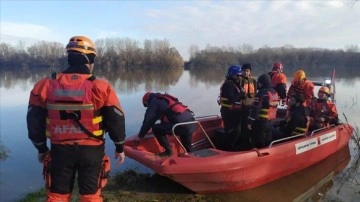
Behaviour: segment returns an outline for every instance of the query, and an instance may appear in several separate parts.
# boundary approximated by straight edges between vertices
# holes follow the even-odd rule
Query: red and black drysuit
[[[220,149],[224,149],[226,150],[231,149],[235,149],[236,143],[241,137],[241,118],[242,114],[241,112],[242,104],[242,100],[245,99],[245,94],[244,90],[240,87],[240,78],[228,77],[221,86],[220,90],[220,94],[219,103],[221,106],[220,111],[224,126],[225,133],[226,137],[221,140],[222,144]]]
[[[271,131],[272,129],[272,125],[271,121],[276,119],[276,115],[277,107],[279,100],[278,94],[275,89],[270,87],[270,79],[268,75],[264,74],[258,78],[258,83],[261,83],[262,85],[260,88],[258,84],[258,91],[255,97],[255,101],[250,110],[250,115],[248,119],[249,124],[252,126],[251,137],[252,142],[256,148],[261,148],[267,146],[271,143],[272,139],[272,135]]]
[[[78,179],[80,200],[89,200],[96,201],[101,200],[100,191],[104,184],[105,172],[104,167],[106,162],[109,170],[110,168],[109,160],[104,151],[104,133],[107,132],[114,143],[118,153],[123,152],[123,147],[125,136],[125,117],[116,94],[110,84],[104,80],[98,79],[91,75],[89,69],[84,65],[69,66],[64,72],[57,74],[53,74],[51,78],[46,78],[37,82],[31,92],[27,116],[28,136],[40,154],[48,151],[47,138],[49,138],[51,143],[51,149],[50,154],[51,160],[46,169],[46,176],[48,196],[48,202],[52,197],[66,200],[70,198],[76,174]]]
[[[278,71],[280,70],[274,70],[268,73],[271,79],[271,87],[275,89],[276,90],[278,94],[280,99],[285,103],[286,101],[287,96],[286,95],[287,89],[286,82],[287,84],[287,79],[286,75],[280,72]]]
[[[143,138],[148,132],[151,128],[154,135],[157,139],[159,143],[164,149],[170,153],[172,153],[172,149],[169,143],[168,139],[166,135],[172,133],[172,128],[175,124],[180,123],[193,121],[195,120],[193,112],[191,111],[176,98],[168,94],[155,93],[151,93],[147,102],[147,107],[142,126],[138,134],[138,137]],[[188,152],[192,152],[192,147],[191,143],[192,139],[192,135],[196,127],[196,124],[186,124],[175,127],[175,134],[180,136],[181,142],[187,151]],[[156,124],[154,123],[158,120],[162,121]]]
[[[301,104],[302,105],[296,106],[292,106],[290,110],[290,119],[287,121],[281,121],[279,125],[279,129],[277,131],[276,129],[272,131],[273,133],[273,140],[275,140],[279,139],[296,135],[300,135],[306,133],[308,128],[309,114],[309,110]]]

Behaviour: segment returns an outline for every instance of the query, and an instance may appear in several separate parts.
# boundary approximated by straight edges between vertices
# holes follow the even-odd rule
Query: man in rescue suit
[[[305,108],[303,104],[305,100],[302,95],[296,94],[297,95],[292,95],[290,96],[288,101],[288,105],[290,109],[290,116],[288,119],[281,121],[277,124],[274,124],[275,127],[272,132],[273,138],[273,140],[275,140],[287,137],[304,134],[308,131],[309,119],[309,112],[307,108]]]
[[[282,104],[285,104],[286,102],[286,96],[287,88],[286,84],[287,82],[287,78],[285,74],[281,72],[283,72],[283,66],[280,62],[276,62],[273,64],[272,71],[268,73],[271,79],[271,87],[275,89],[277,92],[282,102]]]
[[[309,106],[312,101],[312,99],[314,96],[314,85],[311,81],[307,79],[304,71],[303,70],[299,70],[295,72],[293,78],[290,88],[289,88],[287,97],[290,98],[288,97],[292,96],[296,94],[299,94],[303,96],[305,100],[304,101],[304,105],[305,107]]]
[[[220,111],[224,126],[225,133],[225,137],[222,137],[221,144],[222,149],[228,150],[229,149],[235,149],[235,142],[240,138],[241,134],[241,115],[242,100],[245,99],[245,93],[241,86],[241,78],[242,72],[239,66],[234,65],[229,67],[227,73],[226,78],[220,89],[220,95],[218,100],[218,104],[221,105]]]
[[[116,93],[107,81],[95,78],[92,74],[96,54],[95,45],[89,38],[82,36],[75,36],[70,38],[69,42],[66,47],[68,58],[69,67],[61,73],[53,73],[51,77],[43,79],[36,83],[31,92],[27,116],[28,136],[38,151],[38,160],[44,163],[44,177],[46,181],[47,197],[47,202],[70,201],[75,178],[77,175],[80,197],[80,201],[93,202],[102,202],[101,190],[107,182],[106,178],[110,169],[110,159],[105,155],[104,140],[104,133],[107,132],[115,145],[115,159],[118,159],[118,165],[123,163],[125,156],[123,150],[125,135],[125,118]],[[50,138],[51,150],[47,147],[47,138]]]
[[[250,135],[251,131],[248,128],[248,117],[250,114],[250,109],[254,102],[256,93],[257,93],[257,83],[255,79],[251,76],[252,65],[250,63],[246,63],[242,65],[241,70],[242,70],[241,85],[245,92],[245,97],[242,101],[243,105],[242,104],[241,115],[241,138],[240,143],[237,143],[239,147],[240,150],[247,150],[251,148],[250,139]]]
[[[158,139],[159,144],[166,150],[156,155],[160,157],[167,157],[173,155],[173,151],[171,146],[166,135],[172,133],[172,128],[176,123],[190,122],[195,120],[193,112],[188,109],[188,107],[183,104],[176,98],[166,93],[164,94],[158,93],[148,92],[144,94],[142,102],[145,108],[147,107],[142,126],[138,134],[138,139],[143,138],[148,132],[152,128],[153,135]],[[180,139],[187,152],[192,152],[192,147],[191,143],[192,139],[192,135],[196,127],[196,124],[183,124],[185,125],[180,125],[175,128],[174,133],[180,136]],[[157,124],[154,123],[158,120],[162,121]]]
[[[330,92],[329,88],[325,86],[323,86],[319,88],[318,93],[318,98],[311,104],[310,109],[310,131],[315,130],[333,124],[338,124],[338,116],[337,109],[335,104],[329,100]]]
[[[254,103],[250,111],[250,115],[248,118],[248,128],[252,131],[251,138],[252,142],[256,148],[262,148],[269,145],[272,140],[272,136],[271,132],[272,128],[272,123],[271,121],[276,119],[276,115],[279,98],[278,94],[275,89],[270,87],[270,78],[268,74],[263,74],[258,78],[257,85],[259,90],[256,95]]]

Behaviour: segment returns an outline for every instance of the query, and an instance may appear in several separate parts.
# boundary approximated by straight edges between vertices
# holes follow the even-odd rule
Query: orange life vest
[[[311,100],[314,96],[314,84],[310,81],[306,79],[307,80],[305,80],[301,82],[296,81],[296,82],[293,81],[289,89],[288,94],[288,98],[293,95],[298,94],[302,95],[304,97],[305,101],[303,105],[305,106],[309,106],[311,104]]]
[[[102,121],[102,116],[95,116],[95,114],[99,114],[95,109],[94,105],[92,102],[92,94],[93,81],[91,80],[92,76],[88,74],[57,74],[54,78],[49,81],[49,86],[47,90],[47,106],[46,135],[52,141],[82,140],[90,138],[103,139],[104,132],[101,128],[100,125]]]
[[[269,103],[268,107],[266,107],[262,106],[259,115],[259,117],[266,120],[272,120],[276,119],[277,110],[277,106],[279,101],[279,97],[276,91],[272,91],[268,90],[267,93],[268,98],[269,96]]]
[[[156,97],[156,99],[165,99],[168,103],[168,107],[165,113],[160,118],[162,122],[169,122],[170,118],[170,116],[172,116],[180,114],[188,110],[190,111],[187,106],[186,106],[179,101],[178,98],[175,97],[166,93],[165,94],[161,94]]]

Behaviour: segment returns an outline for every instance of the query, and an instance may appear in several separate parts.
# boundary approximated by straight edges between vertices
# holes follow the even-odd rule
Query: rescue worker
[[[229,67],[227,73],[226,78],[220,89],[220,95],[218,100],[218,104],[221,105],[220,111],[223,122],[224,123],[225,137],[222,138],[220,149],[228,150],[235,146],[234,142],[240,138],[241,132],[241,114],[242,100],[245,99],[245,93],[241,86],[241,78],[242,72],[239,66],[234,65]]]
[[[335,104],[329,100],[330,95],[330,91],[328,87],[324,86],[323,86],[319,88],[318,93],[318,98],[311,104],[310,111],[310,131],[325,127],[332,124],[338,124],[338,116],[337,109]]]
[[[294,94],[296,95],[290,95],[288,102],[288,105],[290,109],[291,114],[289,119],[281,121],[278,123],[274,124],[275,127],[272,132],[273,138],[273,140],[275,140],[283,138],[297,135],[306,134],[308,130],[309,120],[309,111],[305,108],[303,104],[305,100],[302,95],[298,94]]]
[[[117,97],[116,93],[107,81],[95,78],[92,74],[96,54],[95,45],[90,39],[84,36],[75,36],[70,38],[66,48],[68,56],[69,67],[61,73],[53,73],[51,77],[43,79],[36,83],[31,92],[27,116],[28,136],[38,151],[38,161],[44,164],[44,176],[46,181],[47,197],[47,202],[70,201],[75,178],[77,176],[80,196],[79,201],[102,201],[101,190],[107,182],[106,178],[110,170],[110,160],[105,154],[105,144],[104,133],[107,132],[115,145],[115,159],[118,159],[117,165],[123,164],[125,156],[123,150],[125,135],[125,119],[123,110]],[[50,138],[51,150],[47,147],[47,138]]]
[[[169,143],[168,139],[166,135],[172,134],[172,129],[175,124],[180,123],[186,122],[190,122],[195,120],[193,112],[189,110],[189,108],[183,104],[176,98],[171,95],[166,93],[164,94],[158,93],[148,92],[144,94],[142,101],[145,108],[147,107],[143,122],[140,130],[138,134],[138,139],[143,138],[148,132],[152,127],[152,131],[159,143],[159,144],[166,150],[156,155],[160,157],[167,157],[173,155],[173,151]],[[192,135],[196,127],[196,124],[184,124],[176,127],[174,131],[176,135],[179,135],[181,142],[185,148],[187,152],[192,152],[192,147],[191,143],[192,139]],[[156,124],[154,123],[158,120],[162,121]]]
[[[278,62],[276,62],[273,64],[272,71],[268,73],[271,79],[271,87],[275,89],[277,92],[280,98],[283,105],[287,104],[286,103],[286,96],[287,88],[286,84],[287,82],[287,78],[285,74],[283,72],[283,67],[282,63]]]
[[[252,142],[256,148],[262,148],[269,145],[272,140],[272,132],[271,134],[272,127],[272,123],[271,121],[276,119],[277,106],[279,102],[279,98],[278,94],[275,89],[270,87],[271,80],[269,74],[262,74],[258,79],[257,83],[258,91],[256,95],[254,103],[251,108],[250,112],[250,116],[248,117],[248,121],[249,125],[248,126],[251,131],[251,138]]]
[[[294,74],[292,82],[288,92],[288,98],[293,95],[298,94],[302,95],[304,98],[305,99],[304,104],[305,107],[310,105],[314,96],[314,85],[311,81],[307,79],[304,71],[303,70],[299,70],[294,73]]]
[[[242,70],[241,85],[245,92],[245,97],[242,101],[243,105],[242,104],[241,115],[241,135],[240,142],[235,144],[238,144],[239,148],[239,150],[247,150],[251,148],[250,139],[250,131],[248,128],[248,117],[250,114],[250,109],[254,102],[255,96],[257,92],[257,85],[256,81],[251,75],[252,66],[250,63],[246,63],[242,65],[241,70]]]

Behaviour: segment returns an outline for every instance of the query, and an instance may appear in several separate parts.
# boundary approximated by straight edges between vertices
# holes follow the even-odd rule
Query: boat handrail
[[[192,121],[188,122],[184,122],[175,124],[172,128],[172,133],[175,138],[184,150],[186,155],[187,153],[187,151],[179,139],[176,135],[175,132],[175,128],[178,126],[183,125],[194,124],[198,124],[208,140],[212,146],[212,147],[216,149],[215,145],[214,144],[209,137],[204,129],[200,123],[201,122],[195,121]]]
[[[271,148],[273,144],[284,141],[292,139],[299,137],[306,137],[306,134],[299,134],[301,135],[297,135],[284,138],[279,139],[271,142],[268,148]]]
[[[203,116],[195,117],[196,120],[200,120],[208,118],[212,118],[219,117],[219,115],[206,115],[208,116]]]
[[[314,135],[313,134],[316,132],[320,132],[319,131],[327,129],[336,125],[332,124],[332,125],[326,126],[325,127],[314,130],[311,132],[310,137]]]

